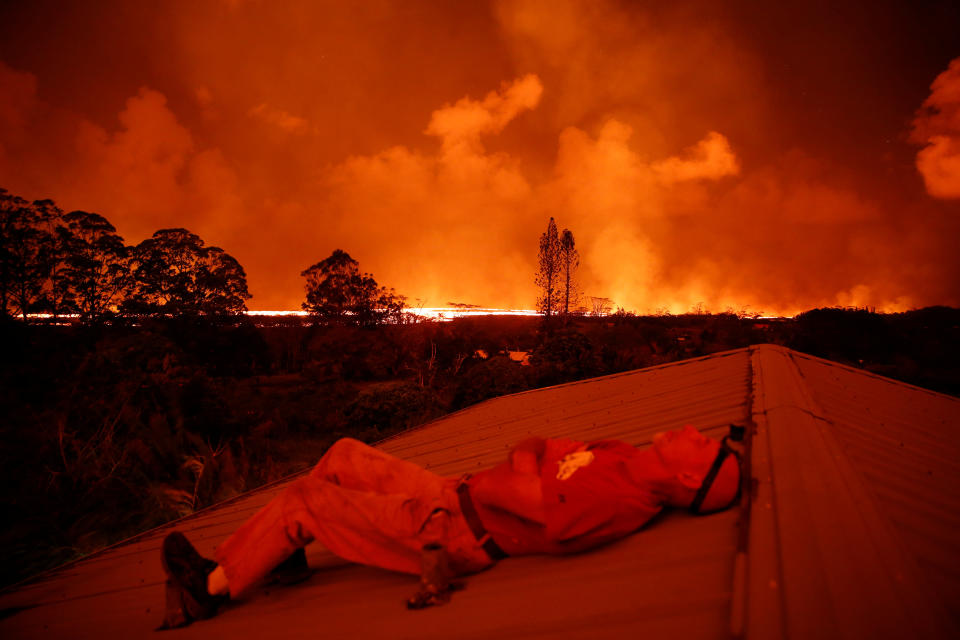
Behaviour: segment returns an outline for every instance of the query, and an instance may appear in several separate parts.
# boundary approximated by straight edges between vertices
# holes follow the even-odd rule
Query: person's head
[[[656,434],[653,439],[653,450],[673,481],[668,492],[668,502],[674,506],[690,507],[716,459],[721,449],[721,443],[702,434],[688,424],[681,429]],[[706,513],[728,508],[737,496],[740,483],[740,469],[736,456],[729,455],[722,463],[697,512]]]

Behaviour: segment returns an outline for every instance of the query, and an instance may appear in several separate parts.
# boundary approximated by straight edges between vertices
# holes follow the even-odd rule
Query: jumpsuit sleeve
[[[509,455],[509,460],[511,467],[515,472],[533,474],[539,474],[539,472],[546,448],[546,440],[539,437],[530,437],[514,446]]]

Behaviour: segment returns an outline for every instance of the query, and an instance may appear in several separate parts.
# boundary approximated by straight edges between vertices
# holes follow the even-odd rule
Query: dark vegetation
[[[585,315],[574,278],[579,261],[571,232],[558,233],[552,218],[540,242],[541,317],[473,317],[443,323],[419,321],[403,311],[403,297],[380,285],[345,252],[339,250],[304,271],[307,317],[249,318],[241,313],[249,296],[242,267],[231,256],[184,229],[165,229],[129,248],[103,216],[84,212],[63,213],[50,201],[27,202],[0,189],[0,463],[5,522],[0,541],[5,553],[0,584],[7,584],[310,466],[337,437],[350,436],[371,442],[495,396],[674,361],[763,342],[773,342],[944,392],[960,395],[960,310],[940,307],[886,316],[863,310],[819,309],[785,321],[729,314],[635,316],[621,310],[611,314],[607,298],[591,298],[592,315]]]
[[[390,324],[371,328],[313,324],[310,319],[268,318],[257,328],[244,319],[218,324],[199,319],[147,320],[136,326],[37,325],[8,320],[2,325],[0,373],[3,465],[2,498],[6,508],[4,584],[310,466],[334,440],[347,434],[370,442],[490,397],[765,342],[777,343],[940,391],[960,395],[960,310],[932,307],[903,314],[881,315],[862,310],[816,309],[791,320],[766,320],[720,315],[582,317],[548,333],[538,318],[465,318],[446,323]],[[532,350],[529,367],[509,359],[509,351]]]

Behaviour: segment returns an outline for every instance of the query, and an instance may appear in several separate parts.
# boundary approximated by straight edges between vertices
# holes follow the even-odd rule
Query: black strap
[[[457,486],[461,512],[469,528],[488,555],[494,560],[500,560],[509,556],[496,543],[484,527],[480,518],[473,504],[466,478]]]
[[[731,506],[739,500],[744,485],[743,470],[743,464],[740,453],[729,445],[728,441],[743,442],[747,432],[744,425],[729,424],[729,434],[722,439],[720,449],[691,504],[690,509],[694,514],[699,514],[701,506],[727,457],[732,454],[736,459],[740,476],[736,493],[732,500],[724,508]]]
[[[717,476],[724,462],[730,453],[724,441],[714,461],[696,494],[693,501],[690,506],[690,510],[694,513],[699,513],[700,508],[705,498]]]

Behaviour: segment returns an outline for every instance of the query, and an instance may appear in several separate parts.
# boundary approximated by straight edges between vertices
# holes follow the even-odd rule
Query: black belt
[[[465,477],[457,488],[461,512],[469,528],[488,555],[494,560],[500,560],[509,557],[496,543],[491,536],[485,529],[471,499],[467,482]]]

